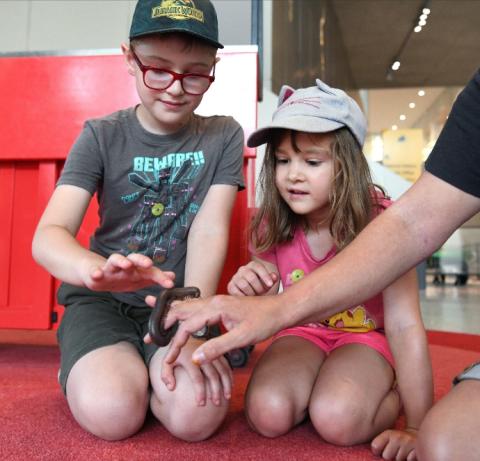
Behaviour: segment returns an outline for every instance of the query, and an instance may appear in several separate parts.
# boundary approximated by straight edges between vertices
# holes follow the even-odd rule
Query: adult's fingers
[[[209,388],[211,393],[211,399],[214,405],[219,406],[221,403],[221,380],[216,368],[211,364],[206,363],[201,366],[201,369],[207,379]]]
[[[193,389],[195,394],[195,398],[198,406],[204,406],[206,403],[206,385],[205,378],[200,368],[192,365],[184,368],[189,375],[193,385]]]
[[[221,319],[219,314],[213,307],[205,305],[205,300],[187,300],[173,303],[165,322],[165,328],[169,328],[176,320],[180,321],[177,331],[170,344],[170,346],[164,360],[169,363],[173,363],[178,357],[183,347],[190,338],[192,334],[202,329],[206,326],[219,323]],[[199,306],[205,306],[202,308]]]
[[[226,400],[230,400],[232,392],[233,384],[233,374],[232,370],[229,365],[227,360],[223,356],[217,360],[213,361],[212,364],[216,369],[220,377],[222,385],[223,391],[224,396]]]
[[[204,343],[192,353],[192,362],[199,364],[208,363],[222,356],[230,350],[243,347],[252,344],[252,339],[245,331],[244,333],[242,326],[233,329],[222,335],[209,340]]]
[[[175,390],[176,382],[174,374],[174,369],[176,365],[175,363],[167,363],[163,360],[161,371],[161,378],[164,383],[169,390],[171,391]]]

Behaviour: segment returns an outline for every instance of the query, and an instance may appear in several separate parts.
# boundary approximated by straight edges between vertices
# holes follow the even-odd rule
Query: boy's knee
[[[68,399],[73,414],[78,423],[85,429],[100,438],[107,440],[120,440],[128,437],[136,433],[143,425],[146,416],[146,412],[148,405],[148,392],[146,388],[144,392],[116,392],[112,391],[106,395],[99,395],[92,392],[84,392]]]
[[[228,408],[228,404],[217,407],[210,403],[205,407],[198,407],[182,410],[175,411],[168,417],[168,421],[161,421],[169,432],[174,436],[182,440],[189,442],[197,442],[205,440],[212,436],[220,426],[225,418]]]
[[[247,419],[251,427],[257,432],[266,437],[277,437],[286,433],[295,425],[295,418],[293,406],[285,396],[277,394],[273,391],[268,392],[261,390],[249,392],[247,399],[245,411]]]

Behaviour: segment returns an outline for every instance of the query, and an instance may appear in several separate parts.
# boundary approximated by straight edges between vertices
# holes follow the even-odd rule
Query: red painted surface
[[[57,282],[31,258],[31,242],[36,225],[48,201],[72,143],[78,135],[86,119],[101,116],[138,103],[134,80],[127,72],[122,55],[90,56],[56,56],[0,57],[0,168],[0,208],[2,221],[0,227],[0,328],[48,329],[57,327],[52,322],[52,311],[61,316],[63,309],[54,302]],[[257,54],[253,47],[227,47],[219,53],[221,60],[217,67],[217,78],[197,111],[202,114],[224,114],[234,116],[241,124],[247,136],[256,126],[257,88]],[[248,207],[254,204],[254,173],[255,151],[245,148],[244,167],[247,190],[239,194],[232,219],[229,251],[219,291],[223,292],[228,279],[247,258],[245,231],[248,220]],[[93,199],[78,236],[80,243],[87,245],[89,236],[97,224],[96,203]]]

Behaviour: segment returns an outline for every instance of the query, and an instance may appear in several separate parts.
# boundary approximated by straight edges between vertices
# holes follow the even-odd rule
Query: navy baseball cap
[[[348,128],[361,146],[363,146],[367,130],[367,124],[365,116],[356,102],[342,90],[330,87],[318,78],[315,86],[296,90],[284,84],[280,92],[278,106],[272,117],[272,121],[268,126],[258,129],[249,136],[247,143],[248,147],[256,147],[269,141],[272,129],[280,128],[312,133],[325,133],[344,127]]]
[[[217,48],[223,48],[223,45],[218,42],[218,24],[216,12],[212,3],[208,0],[139,0],[135,9],[128,38],[132,39],[152,34],[157,34],[173,32],[178,32],[190,34],[203,40]]]

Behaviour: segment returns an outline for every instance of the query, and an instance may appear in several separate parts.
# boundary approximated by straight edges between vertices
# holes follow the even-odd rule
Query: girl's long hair
[[[379,211],[382,206],[379,200],[386,195],[382,188],[373,184],[368,164],[360,146],[348,128],[343,127],[333,132],[333,139],[331,150],[334,166],[332,185],[330,193],[330,212],[327,218],[331,235],[338,252],[352,241]],[[279,144],[285,136],[290,136],[292,145],[295,151],[300,152],[295,138],[298,132],[280,129],[275,129],[267,146],[264,161],[260,172],[258,184],[261,192],[261,203],[252,221],[249,232],[251,241],[256,252],[260,253],[292,239],[297,225],[305,225],[304,220],[290,209],[281,196],[275,184],[275,169],[276,165],[275,152]]]

